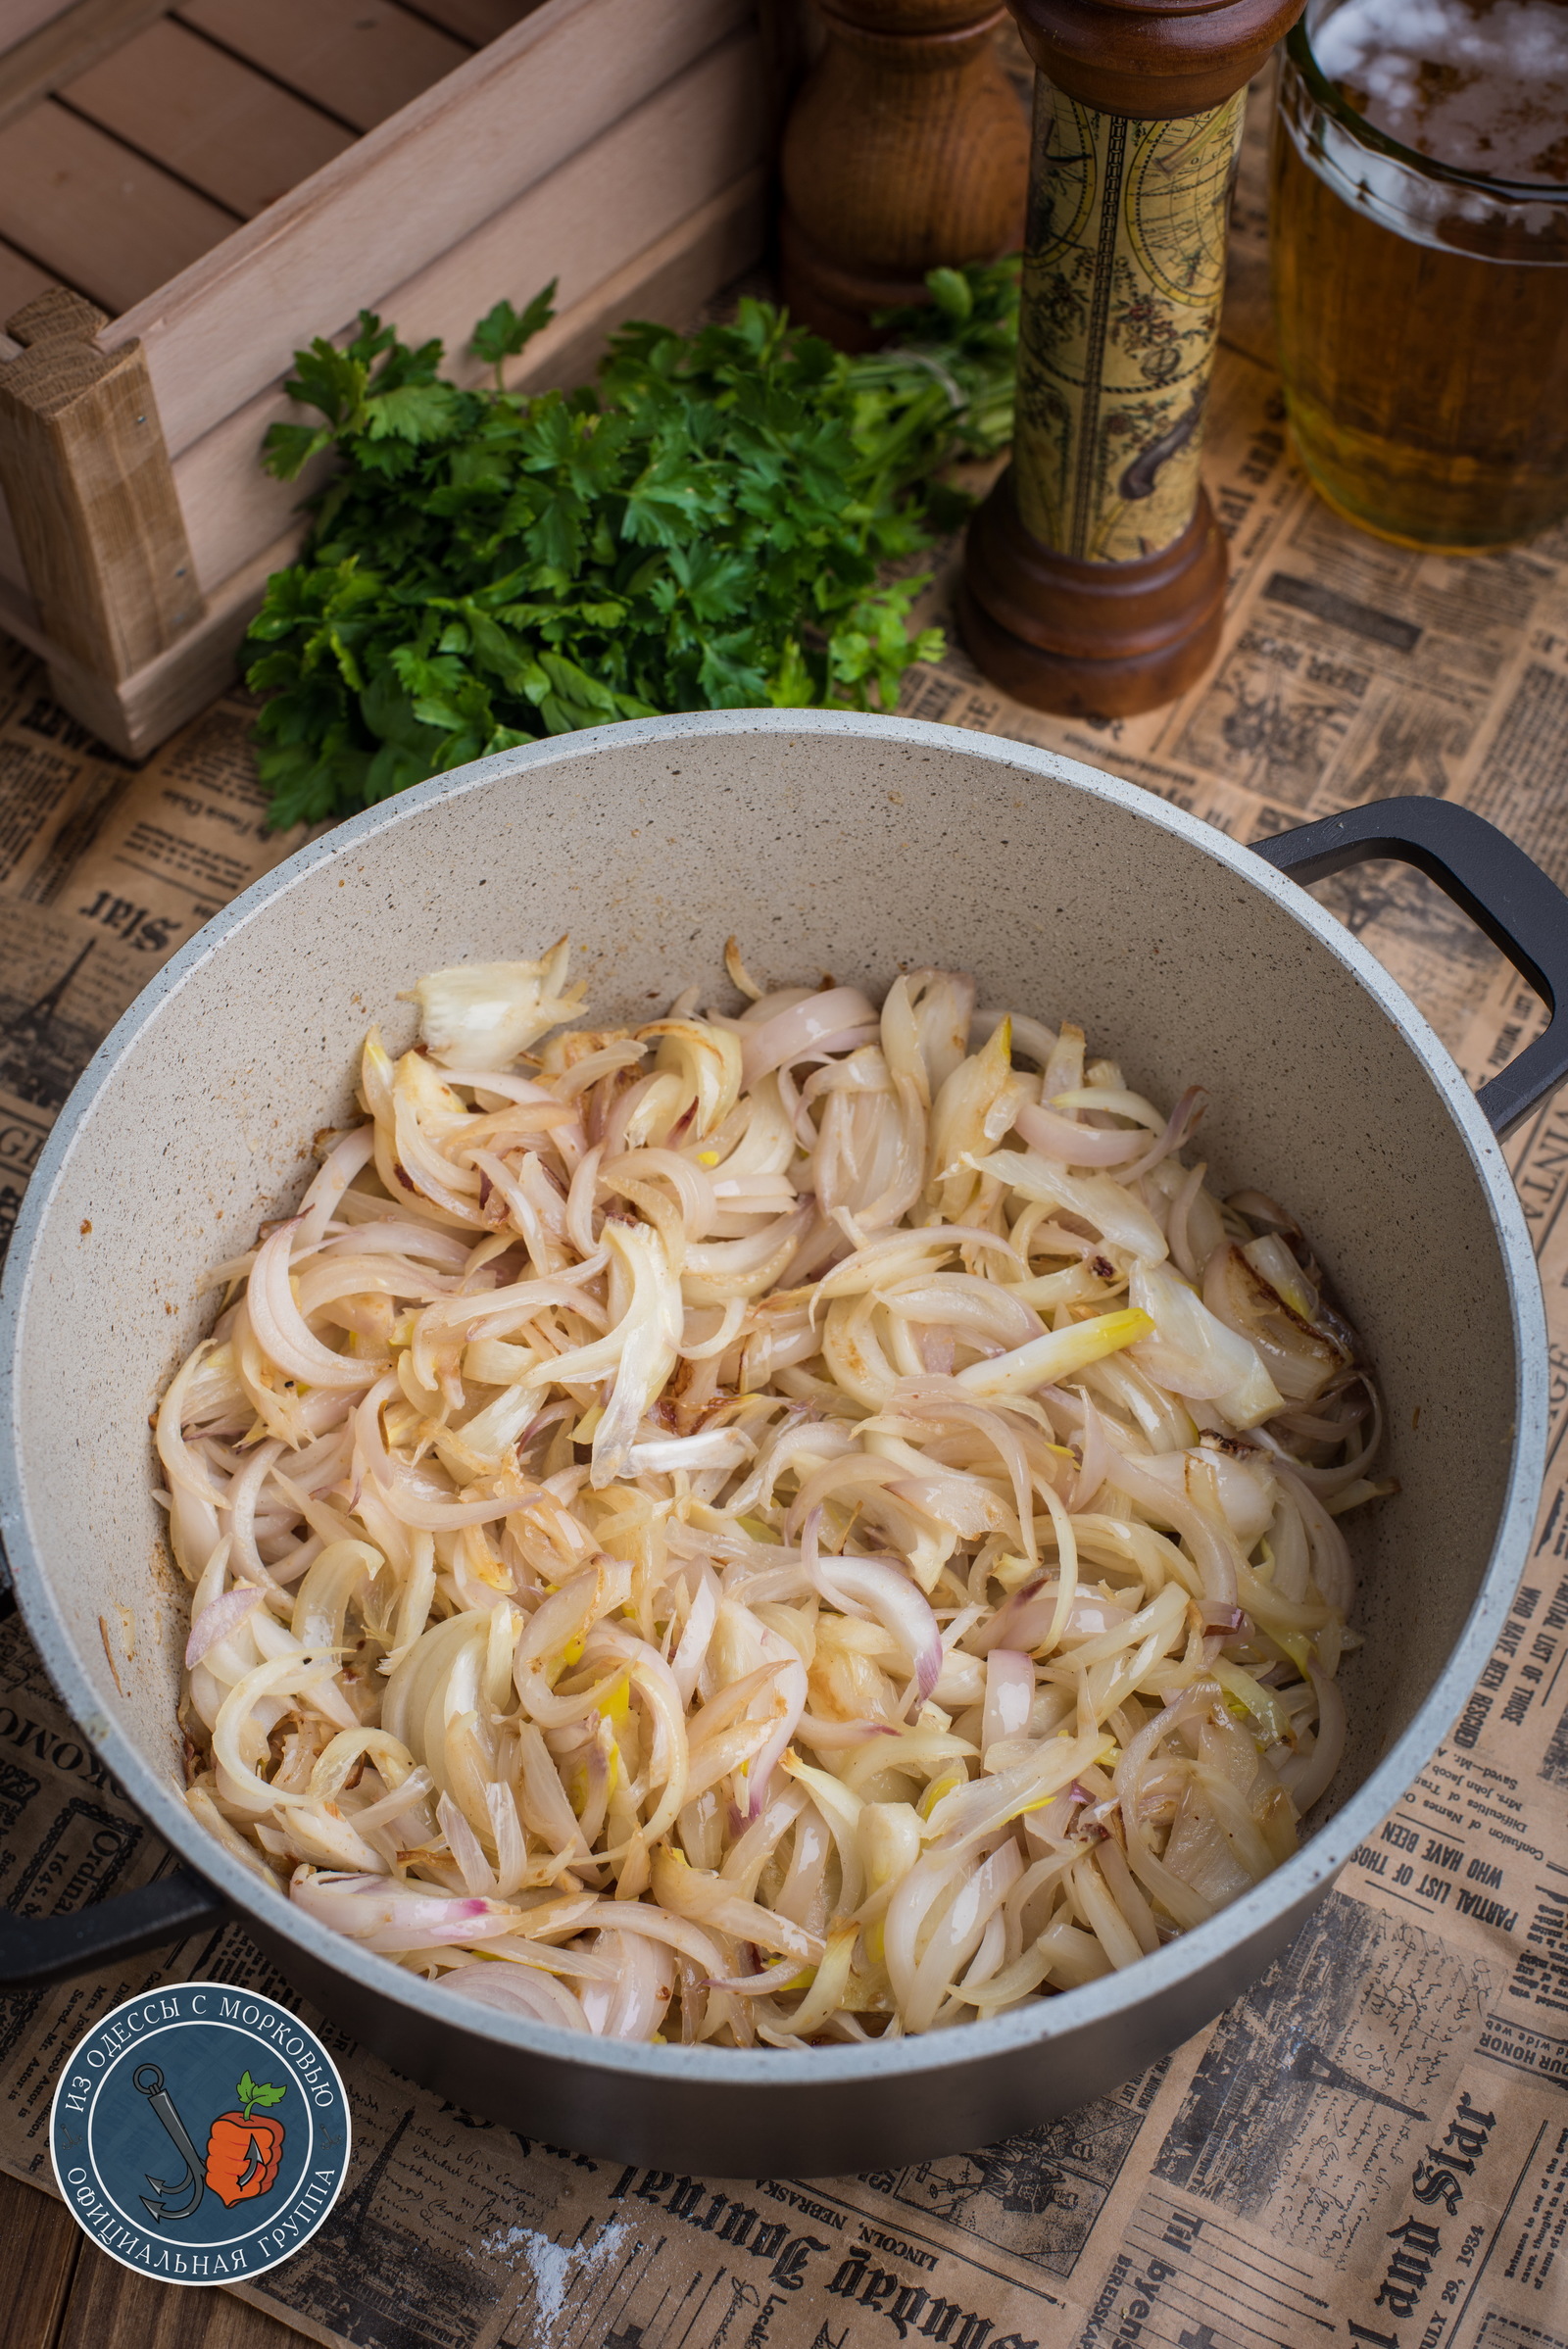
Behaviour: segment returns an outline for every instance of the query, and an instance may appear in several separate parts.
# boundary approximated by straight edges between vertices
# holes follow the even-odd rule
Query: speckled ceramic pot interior
[[[1500,1153],[1443,1049],[1376,965],[1294,883],[1155,799],[1041,752],[934,726],[820,713],[733,712],[605,729],[481,762],[349,823],[250,891],[176,956],[109,1040],[63,1117],[29,1197],[6,1294],[14,1329],[7,1536],[29,1627],[76,1716],[151,1820],[250,1912],[296,1980],[396,2061],[477,2106],[596,2149],[735,2172],[835,2169],[980,2142],[1105,2089],[1246,1986],[1435,1747],[1475,1677],[1518,1567],[1539,1483],[1544,1336],[1525,1234]],[[314,1130],[348,1113],[359,1042],[373,1016],[396,1048],[414,1032],[398,990],[443,963],[536,954],[566,929],[597,1018],[642,1017],[688,984],[734,1008],[720,954],[730,932],[767,984],[827,972],[880,994],[901,965],[950,964],[975,973],[981,1002],[1076,1020],[1158,1101],[1199,1081],[1213,1097],[1200,1144],[1220,1190],[1256,1185],[1295,1206],[1379,1366],[1399,1495],[1352,1520],[1365,1647],[1346,1669],[1350,1749],[1315,1835],[1296,1861],[1218,1919],[1121,1977],[932,2040],[809,2055],[593,2046],[435,1994],[302,1919],[199,1835],[183,1809],[175,1705],[186,1610],[153,1500],[147,1414],[171,1370],[211,1319],[201,1275],[299,1196]]]

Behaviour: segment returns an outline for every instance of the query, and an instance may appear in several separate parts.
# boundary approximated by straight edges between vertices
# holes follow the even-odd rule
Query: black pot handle
[[[1479,1105],[1499,1138],[1512,1130],[1568,1077],[1568,1014],[1556,1018],[1559,1003],[1568,1007],[1568,898],[1516,844],[1473,809],[1445,800],[1414,796],[1376,801],[1250,845],[1278,870],[1307,884],[1363,861],[1387,856],[1423,870],[1494,943],[1544,1002],[1552,1017],[1545,1031],[1479,1093]]]
[[[225,1900],[203,1880],[181,1867],[159,1880],[62,1916],[24,1917],[0,1910],[0,1990],[18,1990],[76,1976],[220,1925],[229,1914]]]

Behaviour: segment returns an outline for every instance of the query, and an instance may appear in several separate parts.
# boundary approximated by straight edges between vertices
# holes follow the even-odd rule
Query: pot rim
[[[531,2022],[460,1998],[432,1999],[427,1982],[304,1915],[209,1836],[192,1862],[247,1921],[407,2010],[411,2021],[444,2023],[476,2038],[608,2074],[757,2091],[941,2074],[1106,2023],[1158,1996],[1178,1996],[1233,1946],[1266,1930],[1279,1913],[1308,1906],[1413,1783],[1443,1740],[1491,1652],[1528,1547],[1545,1469],[1547,1360],[1544,1302],[1524,1214],[1501,1149],[1454,1059],[1399,985],[1328,910],[1247,847],[1148,790],[1037,746],[924,721],[835,710],[743,710],[671,714],[584,730],[491,756],[397,795],[307,844],[221,909],[157,972],[100,1045],[60,1113],[24,1195],[0,1294],[0,1524],[27,1631],[74,1719],[140,1812],[176,1851],[189,1849],[190,1816],[178,1794],[98,1701],[87,1669],[55,1611],[47,1571],[32,1538],[21,1475],[19,1339],[40,1266],[37,1247],[57,1187],[93,1107],[135,1039],[216,953],[304,878],[434,807],[514,776],[591,757],[600,749],[666,746],[713,736],[812,736],[899,742],[1049,777],[1154,823],[1246,881],[1343,963],[1405,1039],[1454,1120],[1487,1200],[1508,1287],[1516,1364],[1514,1444],[1504,1496],[1483,1581],[1457,1641],[1415,1716],[1362,1784],[1294,1856],[1241,1898],[1129,1969],[981,2021],[895,2041],[793,2051],[668,2046],[598,2038]]]

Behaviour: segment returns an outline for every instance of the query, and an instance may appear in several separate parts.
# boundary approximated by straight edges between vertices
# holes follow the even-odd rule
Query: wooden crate
[[[519,302],[556,274],[560,316],[509,373],[524,389],[584,379],[613,326],[632,315],[678,322],[760,254],[769,135],[756,0],[0,0],[0,626],[45,657],[56,696],[112,748],[139,758],[222,687],[269,574],[291,560],[301,541],[300,486],[274,482],[257,462],[266,425],[293,411],[279,390],[294,350],[318,332],[344,336],[361,307],[376,310],[413,341],[441,336],[459,379],[483,372],[464,352],[473,321],[504,294]]]

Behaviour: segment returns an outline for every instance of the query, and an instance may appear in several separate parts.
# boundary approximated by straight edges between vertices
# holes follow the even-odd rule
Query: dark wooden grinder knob
[[[1028,124],[998,55],[994,35],[1004,10],[986,0],[820,0],[825,46],[790,116],[782,148],[781,281],[784,299],[796,319],[847,349],[867,349],[881,339],[869,321],[874,311],[925,300],[924,273],[936,266],[992,261],[1020,243],[1028,170]]]
[[[1224,283],[1227,208],[1241,135],[1246,84],[1299,14],[1304,0],[1008,0],[1038,71],[1012,462],[970,524],[958,617],[962,637],[983,672],[1023,703],[1095,719],[1131,714],[1169,702],[1198,679],[1217,652],[1227,577],[1226,548],[1200,477],[1199,460]]]

